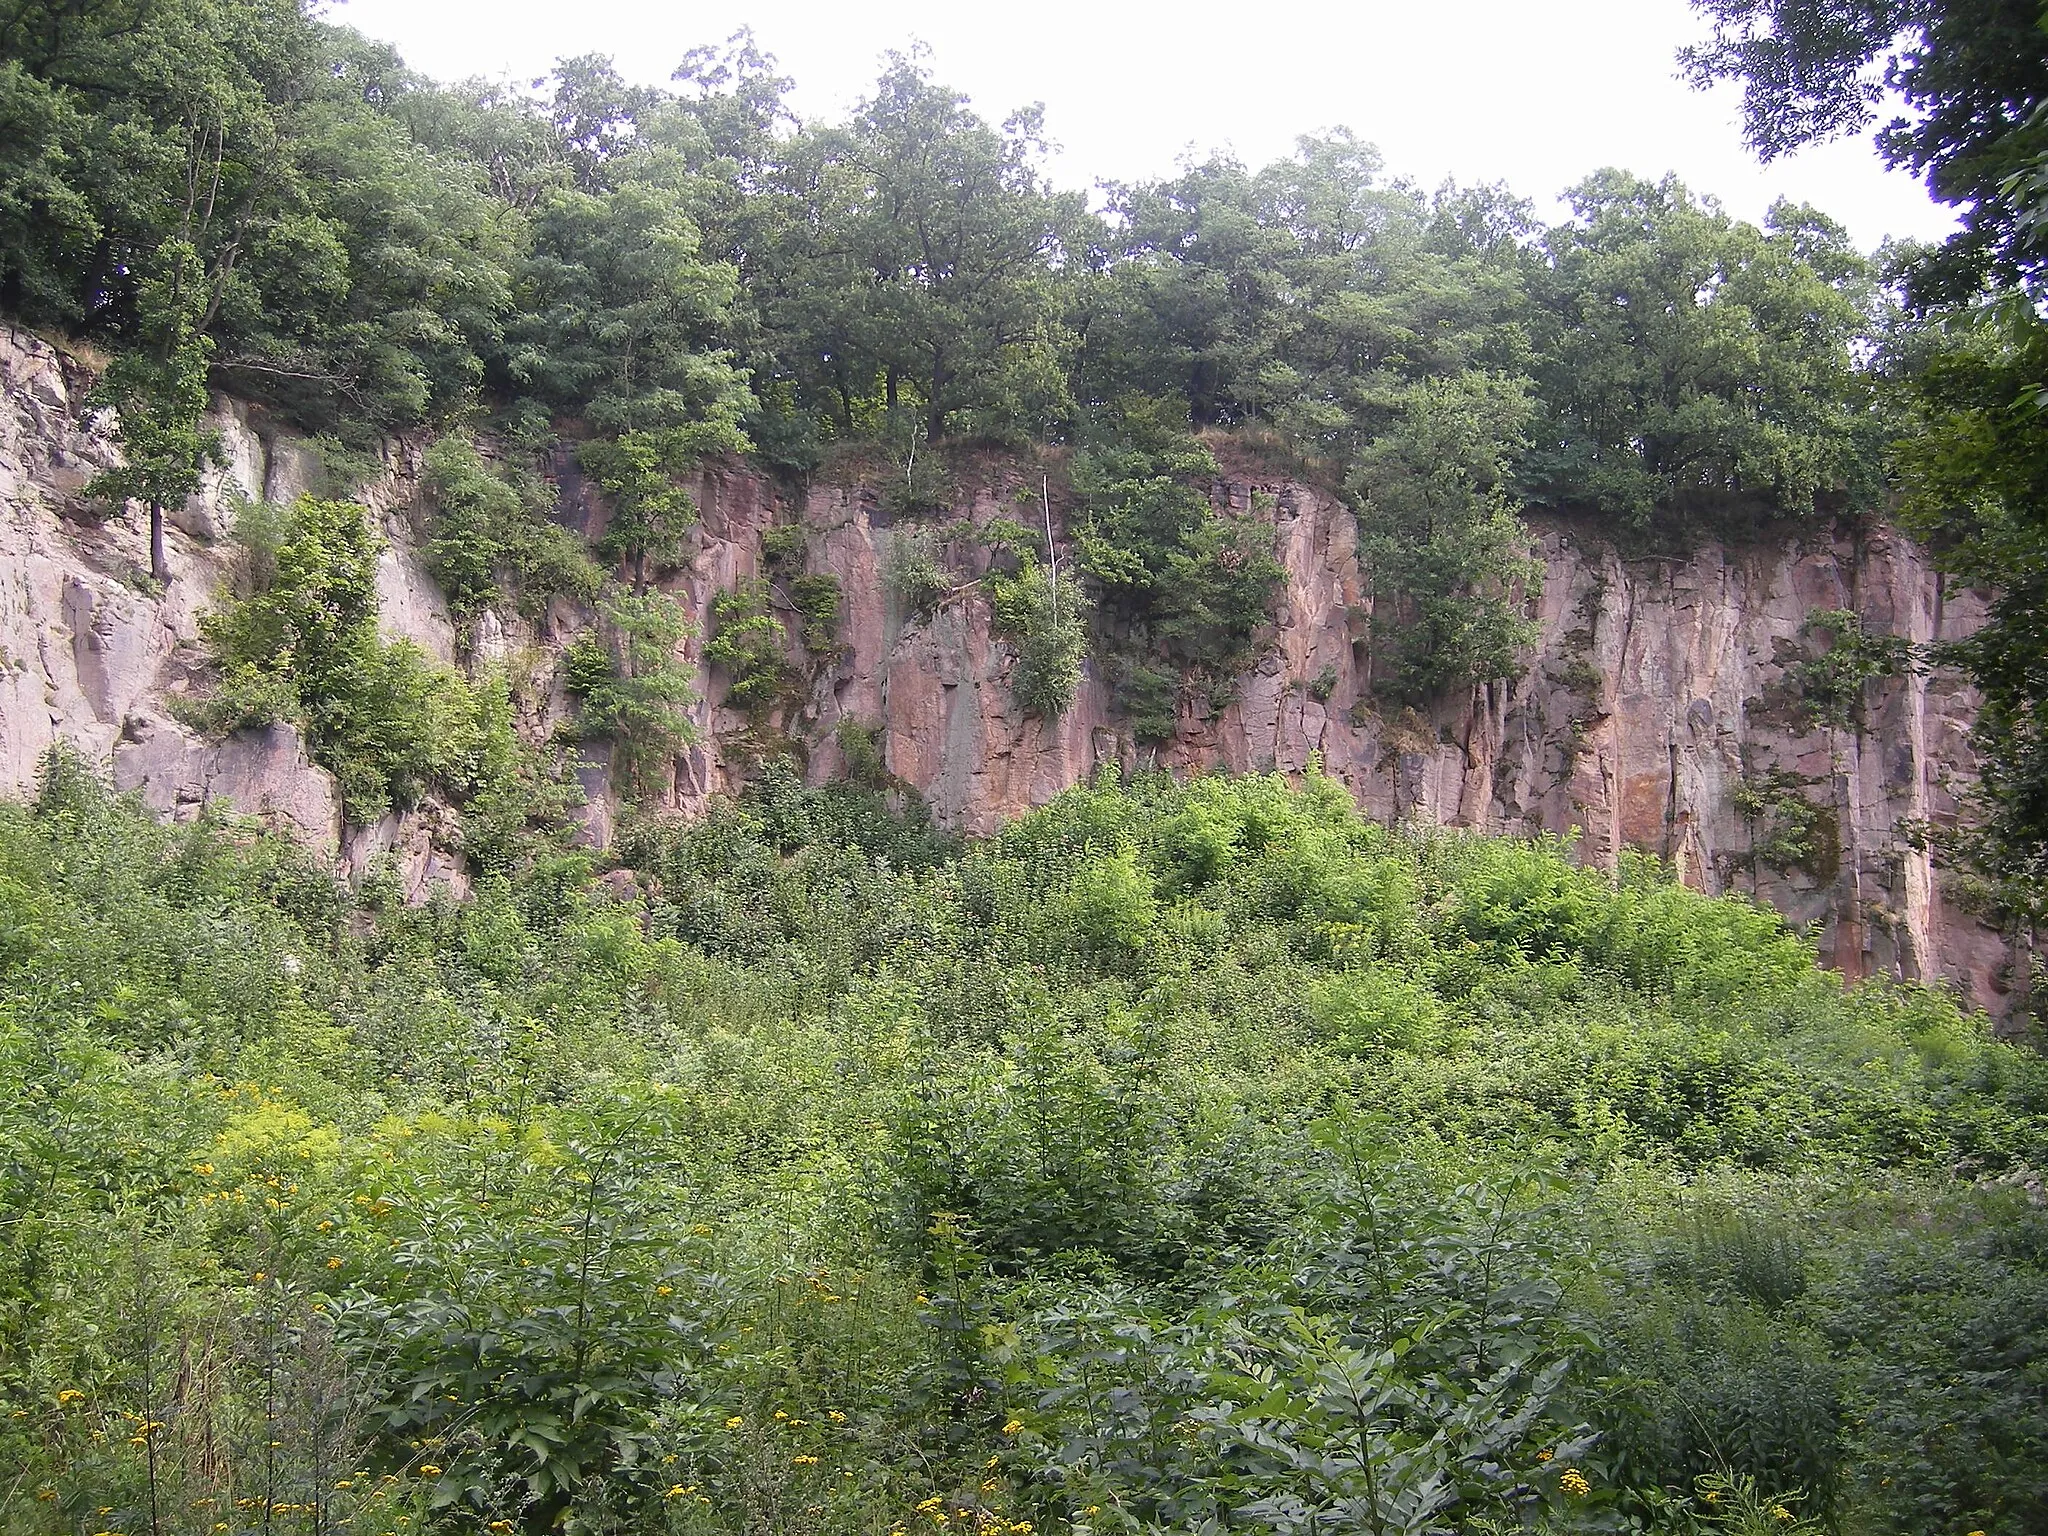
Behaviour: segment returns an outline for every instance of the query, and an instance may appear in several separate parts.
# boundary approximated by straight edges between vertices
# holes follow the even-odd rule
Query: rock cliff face
[[[1561,525],[1537,528],[1546,575],[1533,607],[1542,634],[1523,678],[1389,719],[1371,707],[1369,620],[1350,511],[1334,496],[1237,457],[1211,490],[1219,503],[1270,518],[1287,581],[1265,651],[1219,715],[1185,714],[1171,742],[1140,746],[1091,669],[1073,708],[1054,722],[1021,715],[1006,685],[1010,661],[976,585],[989,555],[968,532],[944,546],[959,590],[927,619],[906,615],[885,577],[902,528],[863,485],[817,486],[797,499],[737,465],[704,473],[695,489],[705,517],[668,588],[706,629],[712,597],[741,578],[766,573],[762,535],[777,523],[801,526],[806,568],[841,584],[840,646],[822,659],[790,644],[803,686],[766,722],[724,707],[725,677],[701,677],[700,744],[676,765],[671,803],[688,812],[737,787],[768,737],[802,754],[814,782],[845,771],[836,733],[842,718],[876,734],[888,773],[924,796],[941,822],[982,833],[1105,767],[1304,771],[1317,757],[1371,815],[1509,832],[1577,832],[1583,857],[1605,864],[1631,846],[1664,856],[1702,890],[1753,892],[1815,931],[1824,959],[1848,974],[1949,979],[1981,1008],[2004,1010],[2008,946],[1957,906],[1942,874],[1903,835],[1910,824],[1953,816],[1955,787],[1969,776],[1973,697],[1953,677],[1905,673],[1875,680],[1822,724],[1787,689],[1818,644],[1801,630],[1816,611],[1853,609],[1869,631],[1921,641],[1965,634],[1982,616],[1978,600],[1949,592],[1913,543],[1881,527],[1738,549],[1709,545],[1683,561],[1626,562]],[[115,452],[82,411],[80,374],[43,342],[0,330],[0,792],[20,792],[51,741],[70,739],[167,817],[216,801],[284,827],[356,872],[389,855],[414,895],[462,873],[438,844],[431,813],[345,828],[333,786],[288,728],[212,744],[193,737],[169,713],[175,696],[200,685],[197,619],[235,568],[220,541],[242,499],[288,500],[317,479],[313,456],[232,401],[218,407],[229,464],[173,521],[171,589],[151,597],[139,531],[80,518],[79,489]],[[461,659],[445,605],[411,553],[418,524],[417,445],[393,444],[367,497],[390,539],[380,580],[384,625],[444,659]],[[540,622],[486,614],[469,640],[474,659],[506,661],[532,674],[530,729],[547,731],[569,708],[552,674],[562,644],[587,619],[560,604]],[[950,521],[956,529],[1013,514],[1023,466],[987,460]],[[602,757],[584,761],[588,836],[603,842],[615,813]],[[604,511],[563,461],[561,517],[595,533]]]

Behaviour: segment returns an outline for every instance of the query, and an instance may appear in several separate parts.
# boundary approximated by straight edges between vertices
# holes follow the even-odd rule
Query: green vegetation
[[[954,585],[945,565],[941,546],[930,529],[892,529],[886,558],[885,579],[889,590],[909,617],[929,618]]]
[[[869,726],[850,715],[842,715],[835,725],[835,739],[843,757],[847,778],[853,783],[873,790],[888,786],[891,777],[887,769],[883,727]]]
[[[1787,668],[1786,683],[1807,723],[1861,729],[1867,683],[1898,675],[1914,664],[1916,648],[1902,636],[1868,633],[1858,615],[1849,610],[1823,610],[1810,614],[1802,626],[1802,636],[1828,635],[1827,648],[1816,655],[1800,658]]]
[[[617,589],[599,605],[598,623],[571,643],[564,655],[564,681],[581,706],[576,725],[583,736],[608,739],[623,788],[631,796],[658,791],[676,753],[698,738],[688,713],[698,701],[689,672],[677,655],[690,624],[674,600],[659,592],[633,594]]]
[[[362,824],[433,793],[456,801],[501,788],[503,776],[537,781],[538,765],[524,762],[511,732],[509,693],[497,684],[471,685],[459,674],[434,663],[410,642],[387,643],[377,635],[376,564],[380,545],[360,504],[305,498],[288,508],[250,507],[238,525],[247,559],[248,595],[230,598],[205,619],[202,629],[220,678],[212,695],[193,706],[194,723],[217,732],[287,721],[303,730],[312,758],[335,774],[349,819]]]
[[[86,489],[90,498],[119,505],[139,500],[148,511],[151,578],[161,585],[170,579],[163,526],[166,507],[181,502],[199,488],[202,471],[222,452],[217,438],[200,427],[208,402],[206,380],[213,343],[194,328],[204,302],[196,269],[199,258],[187,240],[166,241],[163,254],[168,270],[143,282],[138,302],[138,320],[146,342],[114,359],[91,397],[93,405],[115,408],[124,464],[96,475]]]
[[[465,622],[509,593],[531,612],[541,611],[555,595],[592,603],[603,586],[603,575],[580,539],[548,519],[537,506],[539,487],[513,484],[499,471],[487,466],[469,441],[452,435],[436,442],[425,455],[421,480],[434,506],[434,518],[423,554],[427,570],[445,594],[454,613]]]
[[[1750,826],[1752,874],[1760,864],[1784,873],[1800,868],[1822,881],[1832,880],[1840,867],[1841,835],[1838,815],[1833,807],[1817,804],[1807,792],[1815,781],[1788,770],[1774,769],[1742,777],[1731,791],[1731,801]]]
[[[634,594],[646,592],[650,559],[657,569],[673,567],[681,555],[683,537],[700,517],[695,499],[679,480],[711,454],[744,452],[750,445],[732,420],[722,419],[680,427],[627,432],[612,440],[585,443],[579,451],[580,462],[608,495],[610,516],[596,549],[603,557],[624,561],[631,570]]]
[[[1842,984],[1767,910],[1686,890],[1649,858],[1582,869],[1568,845],[1374,827],[1329,779],[1098,780],[973,844],[933,829],[864,722],[837,720],[850,783],[806,790],[769,728],[810,656],[836,649],[841,595],[786,522],[764,540],[769,577],[717,594],[704,651],[765,757],[753,788],[693,823],[631,816],[610,859],[568,848],[564,765],[521,742],[512,676],[464,677],[376,633],[376,534],[359,504],[309,497],[242,516],[248,570],[203,631],[219,678],[201,725],[296,724],[358,823],[430,798],[477,887],[410,907],[378,871],[351,890],[287,843],[216,817],[162,827],[60,754],[31,805],[0,805],[0,1528],[28,1536],[507,1536],[1581,1532],[2023,1536],[2048,1527],[2048,1067],[1930,988]],[[1518,675],[1534,574],[1520,508],[1542,504],[1635,543],[1875,509],[1888,439],[1909,507],[1958,575],[2000,588],[1985,634],[1949,651],[1986,689],[1985,903],[2022,920],[2040,912],[2044,572],[2038,8],[2015,0],[1702,0],[1719,28],[1694,69],[1744,79],[1758,145],[1783,149],[1868,112],[1861,66],[1884,54],[1918,115],[1885,143],[1972,209],[1944,251],[1893,253],[1896,296],[1821,214],[1781,205],[1757,229],[1676,184],[1600,172],[1550,229],[1498,188],[1418,192],[1342,131],[1256,172],[1222,156],[1088,203],[1044,184],[1037,113],[990,126],[911,54],[838,124],[799,124],[751,41],[691,53],[667,90],[575,58],[530,91],[434,84],[292,0],[0,0],[0,312],[105,345],[127,464],[89,488],[161,522],[214,453],[200,426],[210,384],[323,438],[343,479],[379,433],[429,427],[430,566],[465,622],[500,600],[590,605],[562,678],[629,795],[659,792],[693,731],[684,613],[653,584],[684,559],[706,461],[747,452],[786,477],[888,457],[889,585],[914,618],[958,592],[942,527],[977,445],[1069,448],[1071,561],[1017,522],[985,520],[986,594],[1025,712],[1068,709],[1089,655],[1142,741],[1165,741],[1255,659],[1280,586],[1267,510],[1217,510],[1218,454],[1270,451],[1349,496],[1374,587],[1373,688],[1409,722],[1436,696]],[[1856,725],[1866,683],[1909,662],[1903,643],[1828,611],[1787,676],[1810,723]],[[1833,876],[1834,813],[1781,770],[1736,786],[1758,865]],[[608,504],[595,556],[550,520],[534,467],[568,443]]]
[[[994,633],[1009,641],[1017,652],[1010,676],[1011,692],[1026,712],[1050,720],[1072,706],[1080,683],[1087,648],[1089,604],[1070,578],[1026,555],[1014,575],[994,570],[986,579]]]
[[[841,594],[838,577],[828,574],[806,574],[793,579],[790,584],[790,599],[799,617],[801,638],[807,651],[822,655],[837,652]]]
[[[1640,859],[1613,878],[1573,867],[1561,846],[1375,829],[1332,783],[1210,779],[1077,789],[983,845],[960,846],[849,788],[806,792],[783,770],[697,825],[641,822],[622,845],[640,893],[622,902],[584,856],[555,853],[481,882],[473,904],[412,909],[338,888],[285,844],[215,824],[160,828],[57,759],[34,806],[0,808],[1,1298],[0,1517],[12,1531],[711,1531],[1032,1530],[1233,1527],[1700,1532],[1797,1528],[2022,1536],[2048,1508],[2036,1341],[2048,1325],[2048,1224],[2018,1184],[2048,1151],[2048,1069],[1919,988],[1842,988],[1768,912],[1682,890]]]
[[[1035,109],[990,126],[916,54],[890,56],[871,93],[839,123],[797,124],[784,80],[746,37],[690,54],[671,89],[631,86],[602,58],[569,59],[530,92],[431,84],[368,41],[288,0],[143,0],[135,6],[0,0],[0,311],[108,344],[126,356],[104,397],[128,405],[137,482],[102,489],[157,505],[197,469],[196,403],[205,378],[312,432],[362,440],[382,429],[483,420],[524,451],[567,438],[611,503],[599,553],[638,590],[673,559],[696,511],[682,481],[709,454],[752,452],[783,476],[810,474],[836,443],[888,456],[884,505],[906,519],[951,509],[959,450],[970,444],[1072,444],[1098,657],[1121,703],[1156,728],[1166,694],[1212,695],[1263,619],[1273,573],[1257,528],[1199,505],[1216,468],[1187,430],[1230,429],[1357,496],[1388,605],[1442,654],[1398,661],[1386,686],[1405,699],[1512,674],[1517,643],[1514,510],[1529,502],[1583,512],[1617,535],[1676,537],[1718,521],[1817,520],[1876,505],[1878,448],[1901,419],[1868,360],[1888,314],[1871,268],[1821,214],[1786,206],[1753,228],[1679,187],[1604,171],[1571,192],[1571,217],[1548,229],[1497,187],[1418,192],[1341,130],[1255,172],[1219,155],[1164,180],[1117,188],[1100,212],[1046,184]],[[473,603],[495,554],[486,543],[448,559]],[[1456,425],[1474,430],[1473,450],[1439,475],[1428,445]]]
[[[1360,557],[1374,580],[1373,651],[1377,689],[1396,704],[1419,704],[1453,688],[1519,677],[1522,653],[1536,637],[1522,604],[1539,589],[1542,571],[1506,490],[1508,465],[1526,430],[1531,406],[1519,381],[1497,375],[1469,374],[1413,387],[1404,396],[1399,424],[1364,455],[1353,480],[1360,510]]]
[[[1254,635],[1270,618],[1271,603],[1284,574],[1271,552],[1271,533],[1259,520],[1220,513],[1210,505],[1206,483],[1220,472],[1211,453],[1192,437],[1170,402],[1134,396],[1118,403],[1112,432],[1077,455],[1071,476],[1084,508],[1076,533],[1082,567],[1096,591],[1097,648],[1125,711],[1143,728],[1158,716],[1150,680],[1160,675],[1213,692],[1227,686],[1252,657]],[[1141,740],[1165,734],[1141,728]]]
[[[770,590],[765,582],[751,579],[717,595],[711,605],[711,633],[703,655],[706,662],[724,669],[728,677],[727,701],[750,714],[759,713],[784,698],[795,676],[785,653],[787,633],[772,607]]]

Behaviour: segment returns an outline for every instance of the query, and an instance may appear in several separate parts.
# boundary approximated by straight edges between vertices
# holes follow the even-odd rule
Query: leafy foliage
[[[90,497],[117,504],[137,500],[146,506],[150,520],[151,576],[161,584],[169,579],[164,536],[164,513],[199,488],[202,471],[222,453],[217,438],[200,426],[208,403],[206,376],[213,343],[194,329],[204,301],[198,254],[184,241],[172,241],[163,254],[169,270],[145,283],[140,306],[151,341],[148,348],[125,353],[111,364],[92,397],[96,405],[115,407],[124,464],[96,475],[86,489]]]
[[[1560,847],[1370,827],[1331,783],[1209,779],[1076,789],[985,843],[962,846],[846,784],[812,792],[771,766],[753,797],[689,825],[643,819],[624,834],[636,896],[559,850],[481,878],[473,902],[414,909],[340,887],[288,844],[213,823],[160,827],[59,759],[33,806],[0,806],[0,1386],[8,1525],[26,1532],[203,1524],[329,1520],[440,1530],[862,1528],[946,1520],[985,1530],[1233,1520],[1261,1530],[1515,1528],[1919,1530],[1932,1509],[2005,1536],[2031,1528],[2048,1482],[2033,1358],[2045,1257],[2038,1210],[2002,1178],[2040,1163],[2048,1095],[2039,1058],[1989,1039],[1937,992],[1837,985],[1768,912],[1678,888],[1645,860],[1612,877],[1570,865]]]
[[[1659,513],[1699,516],[1757,506],[1791,517],[1812,517],[1822,491],[1857,489],[1867,504],[1875,486],[1862,477],[1882,439],[1856,374],[1853,347],[1867,334],[1871,273],[1840,227],[1813,210],[1779,203],[1759,230],[1696,200],[1672,177],[1654,185],[1619,172],[1604,172],[1571,191],[1574,219],[1546,235],[1547,270],[1536,282],[1542,339],[1536,371],[1543,410],[1523,472],[1539,500],[1558,507],[1589,506],[1642,529]]]
[[[675,600],[659,592],[635,594],[617,590],[599,605],[598,623],[572,643],[565,655],[565,683],[582,704],[577,723],[583,735],[607,739],[628,794],[644,794],[659,788],[677,753],[698,738],[689,711],[699,701],[677,653],[690,628]]]
[[[1374,661],[1388,670],[1380,687],[1397,702],[1422,702],[1456,686],[1499,681],[1520,675],[1520,654],[1536,636],[1519,603],[1542,576],[1505,488],[1509,462],[1521,441],[1531,407],[1518,381],[1497,376],[1467,375],[1455,380],[1414,386],[1405,398],[1399,425],[1363,454],[1353,485],[1360,504],[1361,556],[1375,580]]]
[[[753,714],[779,702],[792,680],[794,671],[785,655],[786,631],[771,607],[771,595],[766,584],[757,580],[742,583],[712,599],[711,632],[704,654],[707,663],[724,668],[729,678],[726,698],[734,705]]]
[[[1834,808],[1817,804],[1807,792],[1811,781],[1789,770],[1775,769],[1740,779],[1731,792],[1732,803],[1751,826],[1751,859],[1783,872],[1799,868],[1821,877],[1832,877],[1840,859],[1840,828]]]
[[[1070,709],[1078,692],[1087,645],[1088,603],[1077,585],[1062,573],[1056,579],[1052,568],[1028,556],[1014,575],[995,571],[986,579],[994,632],[1013,643],[1017,653],[1010,677],[1011,692],[1026,712],[1049,720]]]
[[[1952,571],[2000,591],[1990,622],[1972,640],[1946,652],[1986,694],[1978,733],[1984,773],[1973,825],[1951,841],[1995,893],[1995,905],[2012,920],[2036,925],[2047,910],[2048,824],[2040,718],[2048,692],[2040,623],[2044,550],[2040,366],[2048,345],[2038,312],[2048,203],[2043,105],[2048,89],[2036,8],[2019,0],[1934,0],[1816,5],[1809,0],[1698,0],[1715,21],[1714,39],[1684,56],[1697,82],[1740,80],[1749,141],[1767,158],[1870,123],[1886,90],[1896,91],[1909,111],[1885,125],[1876,139],[1886,161],[1922,173],[1936,198],[1960,208],[1962,227],[1938,248],[1897,251],[1893,267],[1915,320],[1895,327],[1888,367],[1906,400],[1908,433],[1898,449],[1911,525],[1932,543]]]
[[[585,602],[596,600],[603,576],[577,538],[533,509],[533,495],[487,466],[472,444],[453,434],[434,443],[424,457],[422,482],[434,504],[434,522],[423,552],[426,566],[458,615],[471,618],[509,591],[529,609],[539,609],[557,595]]]
[[[1802,625],[1802,635],[1828,634],[1827,650],[1795,662],[1787,670],[1787,681],[1812,723],[1845,727],[1861,726],[1866,684],[1899,674],[1911,665],[1915,653],[1912,644],[1901,636],[1868,633],[1858,614],[1848,610],[1821,610],[1809,615]]]
[[[1269,619],[1271,602],[1284,574],[1270,550],[1270,536],[1256,520],[1217,512],[1197,482],[1217,474],[1214,458],[1191,435],[1168,401],[1135,398],[1120,402],[1112,434],[1077,457],[1072,478],[1084,508],[1077,530],[1081,565],[1095,591],[1100,650],[1126,659],[1114,676],[1157,655],[1169,668],[1210,685],[1225,683],[1249,660],[1254,632]]]

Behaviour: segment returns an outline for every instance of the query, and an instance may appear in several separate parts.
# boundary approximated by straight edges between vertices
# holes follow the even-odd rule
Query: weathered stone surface
[[[298,732],[288,725],[235,734],[219,741],[203,741],[164,717],[142,714],[131,717],[112,754],[112,777],[117,790],[136,792],[147,807],[167,820],[192,820],[208,807],[259,820],[331,859],[341,850],[343,816],[340,799],[332,777],[310,761]]]
[[[814,782],[844,770],[832,731],[843,715],[881,732],[888,771],[924,795],[939,821],[981,834],[1102,768],[1305,772],[1318,758],[1372,816],[1519,833],[1572,833],[1584,858],[1608,866],[1629,846],[1664,856],[1698,889],[1758,895],[1813,932],[1824,959],[1850,976],[1949,977],[1980,1007],[2001,1009],[2009,959],[2005,941],[1951,904],[1926,852],[1906,846],[1900,824],[1953,817],[1955,787],[1973,768],[1967,736],[1976,701],[1953,675],[1906,675],[1870,685],[1857,726],[1801,731],[1758,703],[1807,644],[1801,628],[1818,609],[1853,608],[1871,629],[1922,641],[1960,636],[1982,621],[1978,597],[1949,593],[1918,546],[1887,529],[1845,529],[1739,550],[1709,544],[1685,561],[1626,562],[1561,525],[1536,526],[1545,577],[1531,608],[1541,635],[1525,676],[1390,719],[1371,706],[1370,600],[1358,562],[1353,514],[1335,497],[1238,461],[1212,490],[1219,505],[1265,509],[1287,580],[1265,648],[1217,718],[1185,713],[1174,739],[1159,749],[1137,745],[1090,667],[1073,708],[1052,723],[1021,715],[1007,691],[1010,658],[964,565],[961,592],[929,619],[907,619],[885,586],[893,529],[859,489],[814,488],[799,508],[811,565],[842,584],[842,655],[812,671],[808,692],[780,723],[807,750]],[[761,534],[776,512],[760,480],[708,473],[697,490],[705,515],[697,547],[671,588],[702,625],[715,591],[757,570]],[[1760,866],[1734,790],[1775,769],[1799,774],[1839,826],[1839,846],[1811,872]],[[719,705],[725,680],[705,677],[707,742],[677,779],[676,806],[689,812],[737,786],[746,760],[720,752],[742,722]],[[1008,513],[1016,490],[997,474],[955,513],[977,522]]]
[[[834,732],[843,718],[879,732],[886,767],[948,824],[983,833],[1106,767],[1304,771],[1317,759],[1372,816],[1505,831],[1573,833],[1583,858],[1609,866],[1631,845],[1668,858],[1692,886],[1758,895],[1811,929],[1825,959],[1848,974],[1950,979],[1977,1004],[1998,1011],[2010,966],[2005,944],[1948,900],[1944,874],[1900,836],[1901,823],[1951,818],[1973,764],[1967,739],[1976,701],[1953,675],[1905,675],[1870,686],[1854,725],[1801,731],[1767,703],[1815,610],[1853,608],[1870,628],[1920,641],[1960,636],[1982,620],[1978,597],[1948,593],[1920,549],[1887,529],[1846,529],[1737,550],[1709,544],[1684,561],[1627,562],[1564,526],[1537,526],[1545,579],[1530,608],[1541,635],[1524,677],[1390,718],[1371,707],[1370,608],[1349,511],[1338,498],[1236,457],[1211,491],[1217,502],[1267,519],[1286,578],[1274,625],[1228,706],[1212,719],[1186,708],[1171,742],[1140,747],[1091,666],[1072,709],[1050,723],[1020,714],[1007,687],[1013,657],[995,635],[978,584],[988,557],[972,539],[948,549],[957,590],[929,619],[906,615],[887,586],[892,542],[905,535],[863,486],[815,486],[794,503],[765,478],[733,465],[706,469],[693,488],[704,516],[667,588],[696,623],[684,657],[700,657],[713,597],[764,568],[761,537],[774,522],[800,521],[810,569],[840,581],[842,625],[835,655],[789,654],[804,683],[772,719],[750,720],[724,702],[729,679],[700,671],[695,744],[676,761],[667,802],[687,814],[736,789],[763,750],[795,748],[814,782],[844,771]],[[284,500],[319,483],[315,456],[233,401],[215,407],[228,462],[170,530],[174,583],[150,596],[140,520],[79,518],[78,491],[117,455],[109,437],[81,411],[79,370],[39,340],[0,328],[0,793],[20,793],[49,742],[67,738],[170,816],[215,799],[286,825],[357,873],[392,859],[410,899],[462,881],[436,809],[343,834],[331,784],[291,739],[201,744],[170,722],[166,703],[192,685],[198,619],[230,571],[220,537],[243,499]],[[419,444],[394,443],[366,497],[391,546],[378,574],[384,631],[447,661],[457,655],[454,625],[417,556]],[[472,655],[520,674],[520,727],[539,740],[573,712],[559,677],[560,650],[591,616],[560,599],[541,617],[489,613],[473,626]],[[1775,769],[1799,775],[1840,832],[1812,870],[1760,867],[1734,790]],[[977,523],[1012,514],[1025,483],[1016,466],[984,462],[953,516]],[[580,761],[585,842],[608,844],[618,808],[604,753],[592,746]],[[606,511],[567,453],[554,463],[564,523],[594,536]],[[1062,559],[1069,553],[1058,499],[1052,507]]]
[[[240,402],[216,401],[209,420],[223,442],[223,459],[187,506],[171,510],[165,535],[173,580],[160,595],[149,584],[145,516],[91,516],[79,496],[94,473],[120,461],[106,423],[83,411],[83,371],[46,342],[0,326],[0,795],[29,790],[46,749],[62,740],[109,772],[115,784],[167,818],[193,818],[206,806],[260,819],[332,859],[342,854],[342,810],[331,776],[311,762],[297,733],[286,726],[212,742],[199,739],[170,718],[168,703],[190,689],[200,660],[197,625],[232,575],[232,551],[222,544],[241,505],[261,498],[286,499],[311,485],[317,462],[306,448],[271,432]],[[446,609],[407,544],[392,559],[407,601],[395,604],[404,634],[445,659],[454,649]],[[427,818],[415,814],[390,838],[391,848],[407,850],[408,894],[459,876],[452,855],[415,852],[432,841]],[[408,499],[411,485],[394,472],[386,477]]]
[[[384,872],[396,880],[402,899],[416,906],[441,891],[458,900],[470,894],[471,882],[461,858],[448,847],[452,819],[444,807],[428,804],[402,814],[388,814],[368,826],[347,826],[342,838],[339,866],[355,884]]]

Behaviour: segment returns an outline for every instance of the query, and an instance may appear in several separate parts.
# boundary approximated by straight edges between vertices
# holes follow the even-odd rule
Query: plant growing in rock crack
[[[1027,557],[1016,574],[991,573],[986,581],[994,631],[1014,645],[1017,655],[1010,678],[1012,694],[1027,713],[1051,720],[1073,705],[1079,686],[1088,642],[1087,603],[1077,585],[1061,572],[1056,578],[1051,568]]]
[[[781,699],[794,679],[785,650],[787,636],[781,620],[773,612],[769,588],[761,580],[745,580],[715,597],[711,606],[711,634],[703,655],[707,663],[724,669],[728,677],[728,702],[754,716]]]
[[[1751,829],[1751,861],[1784,872],[1799,868],[1824,881],[1833,878],[1840,861],[1840,829],[1835,809],[1815,803],[1805,791],[1814,781],[1787,770],[1777,769],[1743,776],[1731,789],[1731,800]]]
[[[676,753],[698,739],[688,714],[698,698],[677,653],[689,631],[688,620],[674,601],[661,592],[631,593],[619,588],[600,605],[598,623],[575,639],[564,654],[564,685],[582,704],[576,724],[579,735],[611,741],[614,763],[629,794],[643,794],[658,787],[664,770]]]
[[[928,619],[954,587],[945,566],[940,541],[932,530],[925,528],[891,530],[885,565],[885,582],[907,615]]]
[[[1801,625],[1801,636],[1810,639],[1824,634],[1829,638],[1826,648],[1789,664],[1785,681],[1800,718],[1809,726],[1861,727],[1866,684],[1905,673],[1920,664],[1919,648],[1902,636],[1870,632],[1852,609],[1814,611]]]

